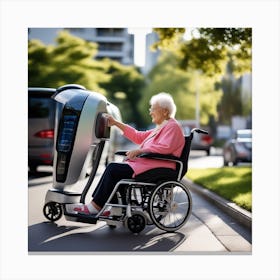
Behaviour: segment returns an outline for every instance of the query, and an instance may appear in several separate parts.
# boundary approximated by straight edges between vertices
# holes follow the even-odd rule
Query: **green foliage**
[[[224,94],[218,107],[218,108],[220,115],[220,122],[230,124],[231,120],[231,117],[235,115],[242,115],[242,109],[241,94],[240,83],[237,83],[235,79],[234,80],[232,76],[226,76],[222,79],[221,86]]]
[[[196,183],[201,185],[220,195],[225,198],[250,211],[252,210],[252,167],[224,167],[222,168],[194,169],[190,169],[186,176]]]
[[[227,59],[228,55],[233,62],[234,67],[233,69],[233,73],[239,76],[239,75],[247,72],[251,72],[252,45],[252,28],[200,28],[199,31],[202,37],[206,38],[211,47],[215,50],[220,48],[224,46],[226,49],[226,53],[224,59]]]
[[[94,59],[97,53],[97,44],[81,39],[70,34],[66,31],[62,31],[58,35],[55,46],[46,46],[37,40],[33,40],[29,41],[28,50],[28,86],[52,87],[56,88],[63,85],[71,83],[81,84],[90,90],[99,92],[107,96],[108,100],[118,105],[123,113],[123,118],[125,122],[135,122],[138,126],[142,125],[142,119],[138,111],[137,103],[141,96],[141,90],[145,84],[144,78],[136,67],[130,66],[124,66],[117,62],[107,59],[98,61]]]
[[[143,121],[139,112],[137,105],[138,102],[141,97],[141,91],[145,84],[144,78],[137,68],[133,66],[124,66],[119,63],[106,61],[109,63],[109,67],[107,68],[106,73],[111,77],[106,81],[99,84],[107,91],[108,95],[108,99],[120,107],[121,112],[125,112],[123,116],[125,122],[133,122],[139,127],[143,125]]]
[[[229,56],[233,59],[235,65],[234,72],[237,75],[247,72],[251,72],[251,59],[252,37],[252,32],[251,28],[198,28],[194,30],[198,33],[189,40],[183,40],[182,35],[185,29],[175,28],[156,28],[154,29],[159,35],[159,41],[153,46],[156,48],[170,48],[171,45],[174,46],[174,42],[179,45],[179,51],[181,58],[181,65],[182,69],[197,69],[210,76],[219,75],[223,75]]]
[[[251,95],[249,92],[246,100],[241,94],[241,85],[237,78],[244,74],[251,72],[252,46],[252,28],[197,28],[186,31],[191,31],[191,36],[183,38],[182,35],[185,30],[176,28],[154,28],[159,36],[159,40],[153,47],[158,48],[165,49],[175,52],[179,62],[175,67],[179,68],[188,73],[197,73],[198,88],[201,96],[200,105],[200,120],[201,124],[206,124],[211,122],[214,129],[217,120],[221,123],[230,124],[232,115],[248,116],[251,112]],[[186,91],[190,99],[184,101],[190,102],[194,105],[192,106],[183,102],[178,106],[182,107],[182,103],[189,114],[194,115],[193,111],[195,102],[194,98],[191,99],[191,91],[194,97],[195,92],[193,84],[193,79],[189,79]],[[182,116],[188,118],[187,113]],[[179,108],[180,113],[182,108]]]
[[[155,43],[152,47],[152,49],[167,49],[172,50],[177,47],[183,36],[185,32],[185,29],[183,28],[154,28],[153,30],[158,33],[159,41]]]
[[[28,50],[28,86],[54,87],[55,88],[65,84],[72,83],[80,84],[91,90],[97,91],[104,94],[107,94],[99,85],[100,81],[105,81],[109,78],[103,73],[105,72],[104,67],[101,63],[93,59],[97,52],[97,45],[94,43],[86,41],[71,35],[65,31],[59,33],[56,46],[46,46],[37,40],[33,40],[29,41]]]
[[[223,93],[221,100],[218,106],[219,116],[219,122],[226,124],[231,124],[231,117],[235,115],[243,116],[247,116],[251,114],[252,106],[251,94],[249,93],[243,95],[242,97],[242,87],[241,89],[242,83],[241,78],[237,78],[233,75],[234,67],[234,63],[231,58],[227,66],[227,73],[223,77],[221,81],[217,86],[222,89]]]
[[[195,71],[185,71],[179,67],[180,60],[176,52],[164,52],[158,63],[149,74],[148,77],[149,82],[144,90],[143,97],[139,105],[139,107],[143,115],[148,111],[150,97],[159,92],[167,92],[172,95],[177,106],[177,110],[176,119],[195,119],[196,92],[199,91],[201,112],[200,110],[200,122],[205,125],[208,124],[211,115],[216,116],[217,113],[216,108],[221,96],[221,91],[215,88],[215,79],[202,75]],[[151,120],[147,114],[146,121],[147,123]]]
[[[182,56],[180,67],[188,69],[198,69],[210,76],[221,74],[226,63],[223,59],[225,52],[224,46],[219,49],[211,49],[208,42],[205,38],[200,38],[198,39],[194,39],[189,42],[182,45],[180,50],[181,58]]]

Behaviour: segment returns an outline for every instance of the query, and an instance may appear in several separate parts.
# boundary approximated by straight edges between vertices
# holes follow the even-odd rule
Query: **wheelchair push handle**
[[[191,134],[193,134],[195,132],[205,134],[209,134],[208,131],[198,128],[194,128],[191,130]]]

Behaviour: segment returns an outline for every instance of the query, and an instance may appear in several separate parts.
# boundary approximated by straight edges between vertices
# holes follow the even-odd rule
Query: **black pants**
[[[126,163],[110,163],[106,168],[97,186],[92,195],[93,199],[93,200],[98,206],[103,207],[106,202],[111,194],[116,184],[122,179],[131,179],[134,172],[132,168]],[[115,199],[111,202],[115,203],[117,202]]]

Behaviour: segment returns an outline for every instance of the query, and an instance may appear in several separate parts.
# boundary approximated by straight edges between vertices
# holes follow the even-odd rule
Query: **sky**
[[[145,35],[152,32],[152,28],[128,28],[128,32],[132,34],[134,34],[134,62],[137,66],[141,67],[145,66],[145,48],[146,50],[145,41]],[[184,39],[187,40],[191,39],[192,36],[197,36],[197,33],[195,32],[195,28],[186,28],[185,26],[186,32],[184,35]]]
[[[145,38],[146,34],[152,32],[152,28],[128,28],[128,32],[132,34],[134,34],[134,62],[137,66],[141,67],[145,65]]]

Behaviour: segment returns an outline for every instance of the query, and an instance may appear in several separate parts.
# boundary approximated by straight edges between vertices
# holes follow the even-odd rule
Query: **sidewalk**
[[[206,199],[212,203],[213,203],[222,210],[243,225],[249,228],[250,230],[252,227],[252,213],[240,207],[234,203],[227,200],[221,197],[213,192],[194,183],[189,179],[185,177],[183,180],[184,180],[189,187],[191,191],[203,196]]]

